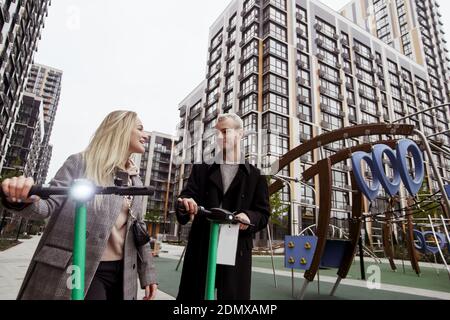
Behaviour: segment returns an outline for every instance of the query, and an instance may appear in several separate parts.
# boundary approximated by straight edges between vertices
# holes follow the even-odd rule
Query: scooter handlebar
[[[115,186],[103,187],[95,186],[94,189],[94,194],[101,194],[128,195],[139,196],[137,195],[148,196],[153,195],[155,187],[151,186],[134,187],[134,186],[129,187]],[[69,195],[70,193],[71,187],[46,187],[39,185],[33,185],[30,190],[28,196],[36,195],[43,199],[47,199],[53,195]],[[7,198],[2,189],[0,186],[0,198]]]
[[[198,210],[197,215],[205,216],[209,220],[214,222],[223,223],[234,223],[232,224],[241,223],[250,226],[254,226],[254,224],[244,222],[236,218],[234,213],[222,208],[216,208],[206,209],[202,206],[198,206]],[[178,212],[183,215],[187,215],[186,209],[181,203],[177,201],[175,209]]]

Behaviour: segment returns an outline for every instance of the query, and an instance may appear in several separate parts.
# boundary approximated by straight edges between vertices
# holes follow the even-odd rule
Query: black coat
[[[223,208],[236,213],[245,212],[255,227],[250,226],[247,230],[240,230],[238,240],[235,266],[217,265],[216,281],[217,293],[217,299],[222,300],[241,299],[246,301],[250,298],[253,234],[265,228],[268,222],[270,214],[268,188],[265,176],[261,175],[259,169],[247,163],[240,165],[235,177],[225,195],[223,195],[223,190],[220,166],[215,163],[211,165],[205,164],[194,164],[188,181],[179,198],[193,198],[199,206],[207,208],[220,207],[221,202]],[[202,216],[196,216],[192,224],[188,240],[177,299],[185,301],[194,301],[203,300],[205,292],[210,223]],[[178,221],[182,224],[188,223],[189,215],[177,215]]]

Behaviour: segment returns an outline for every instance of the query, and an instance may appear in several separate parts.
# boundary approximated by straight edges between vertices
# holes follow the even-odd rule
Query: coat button
[[[135,265],[134,263],[132,267],[133,269],[134,270],[136,266]]]
[[[245,194],[243,194],[242,193],[241,198],[245,198]]]

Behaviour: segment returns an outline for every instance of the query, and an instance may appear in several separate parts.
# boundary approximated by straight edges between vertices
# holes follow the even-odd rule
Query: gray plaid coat
[[[75,203],[65,196],[53,196],[46,200],[42,200],[20,209],[4,204],[8,210],[30,219],[43,219],[50,217],[47,226],[34,254],[18,295],[17,299],[42,299],[46,300],[61,299],[70,299],[71,291],[67,284],[71,282],[70,268],[72,260],[72,256]],[[87,205],[87,240],[85,282],[85,295],[89,288],[107,243],[112,228],[121,210],[123,197],[112,195],[106,195],[101,210],[94,210],[92,200]],[[152,283],[156,283],[156,274],[149,242],[138,250],[134,243],[131,225],[129,218],[124,248],[124,259],[123,292],[125,300],[136,299],[138,286],[137,281],[138,275],[142,288]],[[63,187],[70,186],[73,179],[81,178],[84,171],[84,165],[81,153],[70,156],[59,170],[51,182],[51,186]],[[142,197],[138,196],[134,198],[132,209],[141,219]],[[131,176],[133,185],[138,186],[142,185],[138,175]]]

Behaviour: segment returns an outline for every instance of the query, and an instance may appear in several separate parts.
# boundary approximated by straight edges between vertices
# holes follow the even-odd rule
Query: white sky
[[[69,155],[83,150],[102,119],[110,112],[117,109],[125,109],[137,111],[147,131],[159,131],[175,135],[175,127],[179,120],[177,104],[205,78],[209,27],[232,0],[151,1],[145,0],[59,0],[52,2],[35,58],[35,62],[63,70],[62,92],[51,140],[54,147],[47,180],[50,180]],[[326,4],[336,10],[342,8],[348,0],[322,0]],[[440,1],[442,14],[450,10],[450,2]],[[444,26],[446,33],[450,34],[450,23]]]

